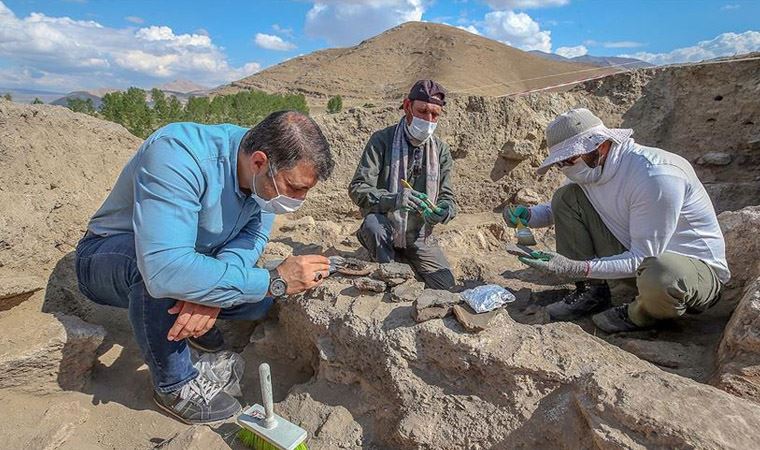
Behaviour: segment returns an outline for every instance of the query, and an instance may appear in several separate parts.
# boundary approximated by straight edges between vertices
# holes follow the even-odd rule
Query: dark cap
[[[446,90],[439,84],[432,80],[419,80],[414,84],[409,93],[408,99],[413,100],[418,100],[438,105],[443,107],[446,104],[445,100]]]

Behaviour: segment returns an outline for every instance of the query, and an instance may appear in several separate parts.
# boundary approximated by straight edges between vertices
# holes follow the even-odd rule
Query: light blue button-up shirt
[[[269,282],[269,271],[254,267],[268,241],[274,215],[262,212],[256,202],[240,190],[237,173],[238,148],[247,129],[232,125],[203,125],[191,123],[174,123],[159,129],[146,140],[122,171],[114,188],[88,225],[90,232],[103,236],[134,232],[137,264],[149,293],[155,298],[171,298],[225,308],[239,304],[259,301],[267,294]]]

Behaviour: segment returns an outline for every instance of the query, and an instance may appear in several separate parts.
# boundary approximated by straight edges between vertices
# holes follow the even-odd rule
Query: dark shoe
[[[628,305],[627,304],[615,307],[614,307],[593,316],[592,321],[598,328],[607,333],[612,333],[636,331],[646,329],[646,327],[639,326],[632,322],[628,314]]]
[[[549,305],[546,308],[552,321],[570,321],[605,309],[609,307],[611,303],[611,296],[609,288],[606,283],[594,284],[578,283],[576,290],[568,295],[562,300]]]
[[[217,352],[223,349],[224,345],[224,341],[223,334],[215,324],[208,332],[201,336],[196,338],[194,337],[188,338],[188,342],[190,346],[200,351],[211,353]]]
[[[228,419],[241,411],[241,406],[236,399],[222,390],[222,386],[200,375],[172,393],[161,393],[154,391],[153,398],[157,405],[172,416],[185,423],[192,424],[209,423]]]

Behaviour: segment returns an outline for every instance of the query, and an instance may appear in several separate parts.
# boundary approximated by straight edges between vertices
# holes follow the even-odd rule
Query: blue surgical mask
[[[273,172],[271,168],[271,164],[268,163],[268,171],[274,185],[277,195],[271,199],[267,200],[259,196],[256,192],[256,183],[255,185],[256,174],[253,175],[251,184],[252,186],[252,197],[257,203],[263,211],[276,214],[283,214],[295,212],[297,210],[302,206],[303,200],[288,197],[280,194]]]

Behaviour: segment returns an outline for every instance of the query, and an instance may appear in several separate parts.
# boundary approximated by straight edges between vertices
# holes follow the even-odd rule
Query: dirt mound
[[[85,230],[89,218],[111,188],[123,165],[142,142],[121,126],[71,111],[67,108],[47,105],[24,105],[0,100],[0,272],[17,269],[32,273],[48,273],[61,257],[72,250]]]
[[[417,79],[433,78],[440,82],[452,93],[471,95],[502,95],[615,72],[614,68],[602,68],[575,63],[552,61],[483,37],[446,25],[417,22],[408,22],[365,41],[354,47],[323,50],[291,59],[214,91],[221,94],[233,93],[243,89],[258,89],[270,92],[302,93],[310,98],[324,98],[339,94],[345,97],[364,100],[399,99]]]

